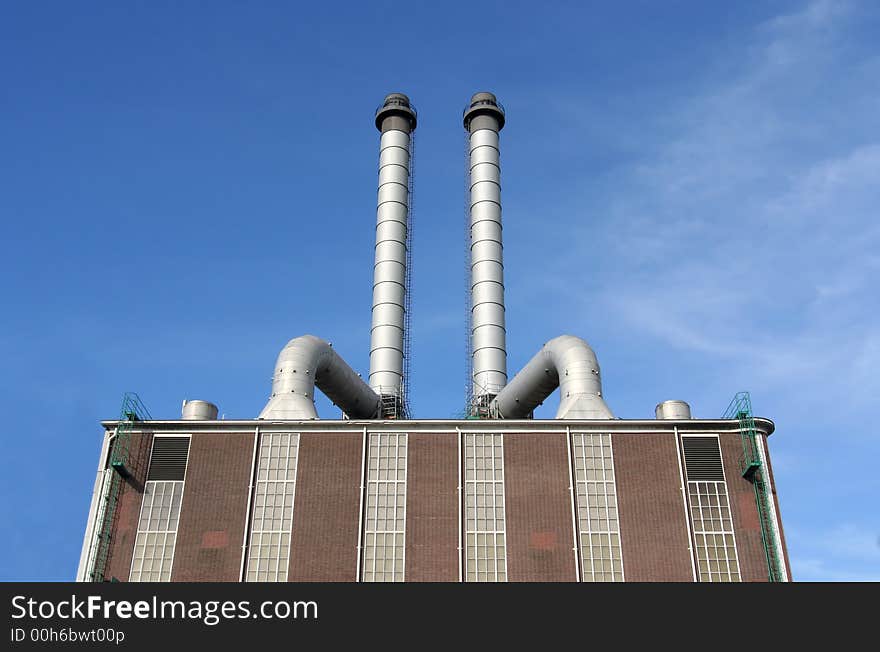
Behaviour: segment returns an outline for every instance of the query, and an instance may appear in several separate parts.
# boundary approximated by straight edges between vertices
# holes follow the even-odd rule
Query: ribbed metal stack
[[[404,398],[402,394],[405,346],[407,259],[411,134],[417,125],[416,113],[406,95],[394,93],[387,96],[376,113],[375,124],[381,133],[380,146],[376,238],[372,314],[369,385],[382,398],[383,412],[380,416],[402,417]]]
[[[478,407],[484,407],[507,383],[507,374],[500,180],[499,131],[504,127],[505,117],[503,108],[492,93],[482,92],[474,95],[464,113],[463,120],[465,129],[469,131],[469,157],[471,285],[471,363],[474,400]]]

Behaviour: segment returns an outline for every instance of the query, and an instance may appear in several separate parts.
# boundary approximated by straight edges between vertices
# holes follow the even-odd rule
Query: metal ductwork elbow
[[[569,335],[563,335],[549,341],[498,394],[490,405],[490,413],[500,418],[513,419],[528,417],[556,388],[560,388],[561,398],[555,419],[614,419],[613,415],[602,397],[600,369],[595,353],[583,339]]]
[[[291,339],[278,355],[273,378],[272,394],[258,419],[299,420],[309,420],[318,418],[314,400],[314,392],[316,386],[349,417],[359,419],[371,419],[376,417],[379,406],[379,397],[333,349],[329,343],[310,334]]]

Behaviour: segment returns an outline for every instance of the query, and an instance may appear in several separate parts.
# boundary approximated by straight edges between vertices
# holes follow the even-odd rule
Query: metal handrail
[[[407,109],[411,111],[415,117],[418,117],[418,113],[415,106],[411,103],[407,103],[401,100],[391,99],[377,106],[375,113],[378,114],[382,110],[390,106],[396,106],[401,107]]]
[[[506,114],[506,111],[503,105],[500,101],[480,100],[469,104],[463,109],[462,114],[463,118],[471,109],[481,106],[486,106],[495,107],[501,110],[501,112]]]

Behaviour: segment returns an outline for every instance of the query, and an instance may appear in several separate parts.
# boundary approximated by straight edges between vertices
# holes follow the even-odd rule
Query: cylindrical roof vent
[[[683,420],[692,418],[690,406],[687,402],[679,400],[668,400],[660,403],[656,406],[655,411],[656,419],[663,420]]]
[[[218,415],[218,407],[214,404],[210,402],[202,400],[184,400],[182,408],[182,420],[216,420]]]

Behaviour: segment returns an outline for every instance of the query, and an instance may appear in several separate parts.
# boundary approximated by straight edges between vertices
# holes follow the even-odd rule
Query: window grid
[[[610,434],[572,433],[573,453],[576,493],[576,503],[578,526],[578,538],[582,581],[613,581],[620,582],[624,580],[611,439]]]
[[[507,582],[503,457],[503,434],[464,434],[465,496],[465,580],[469,582]]]
[[[725,481],[688,481],[691,514],[693,525],[699,577],[701,582],[740,582],[740,576],[728,494]]]
[[[370,433],[369,438],[367,480],[362,571],[362,582],[400,582],[404,580],[405,552],[406,490],[407,462],[407,435],[402,433]]]
[[[287,582],[298,453],[299,433],[264,433],[261,437],[246,571],[245,580],[249,582]]]
[[[184,481],[146,481],[134,550],[130,577],[133,582],[170,581]]]

